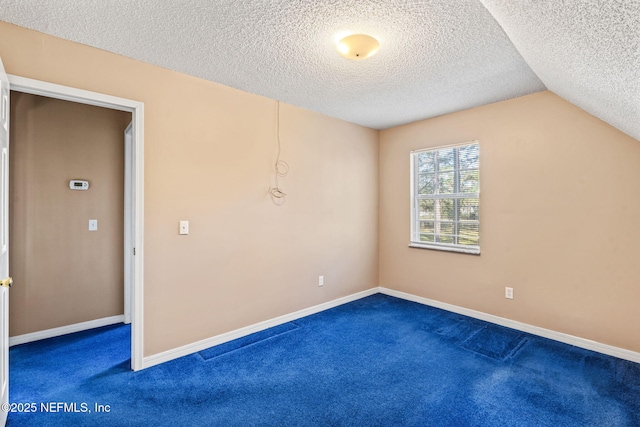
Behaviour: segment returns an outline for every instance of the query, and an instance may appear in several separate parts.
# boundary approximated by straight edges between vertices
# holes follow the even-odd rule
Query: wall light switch
[[[179,224],[179,234],[182,235],[188,235],[189,233],[189,221],[180,221]]]
[[[88,223],[88,230],[91,231],[97,231],[98,229],[98,220],[96,219],[90,219]]]

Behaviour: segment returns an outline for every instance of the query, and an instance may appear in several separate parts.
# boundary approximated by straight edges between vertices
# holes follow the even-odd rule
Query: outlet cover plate
[[[513,288],[509,287],[505,287],[505,298],[509,299],[513,299]]]

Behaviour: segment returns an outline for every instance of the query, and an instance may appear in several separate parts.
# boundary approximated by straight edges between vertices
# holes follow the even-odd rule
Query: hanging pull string
[[[269,188],[269,193],[274,203],[278,204],[282,204],[287,194],[279,187],[279,177],[285,177],[289,171],[289,165],[284,161],[280,159],[281,152],[280,129],[280,101],[277,101],[276,118],[277,147],[277,154],[276,161],[274,165],[275,179],[275,186]]]

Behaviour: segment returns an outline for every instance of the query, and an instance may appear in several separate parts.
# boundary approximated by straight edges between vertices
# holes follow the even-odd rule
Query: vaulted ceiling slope
[[[637,94],[638,0],[441,0],[408,1],[348,0],[272,0],[268,1],[194,0],[187,2],[166,2],[159,0],[118,1],[90,0],[0,0],[0,19],[12,23],[285,102],[376,129],[382,129],[544,90],[546,86],[565,98],[639,139]],[[334,43],[344,35],[363,32],[380,39],[381,51],[369,60],[353,62],[339,56]]]
[[[640,0],[481,0],[500,24],[522,56],[547,88],[590,113],[640,140]]]

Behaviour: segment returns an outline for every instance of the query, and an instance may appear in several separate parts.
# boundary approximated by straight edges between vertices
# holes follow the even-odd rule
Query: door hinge
[[[134,246],[133,251],[133,255],[135,256],[136,255],[136,251]]]

